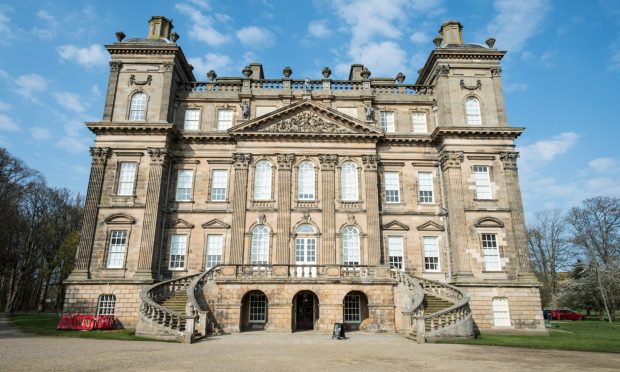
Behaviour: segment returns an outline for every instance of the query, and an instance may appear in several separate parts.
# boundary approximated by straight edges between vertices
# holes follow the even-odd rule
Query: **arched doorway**
[[[319,317],[319,304],[318,297],[311,291],[304,290],[306,291],[301,291],[296,294],[293,299],[293,331],[300,331],[316,329],[316,325]]]
[[[346,329],[350,331],[353,330],[358,330],[363,320],[369,317],[367,296],[362,291],[351,291],[343,298],[343,319]]]
[[[255,290],[247,293],[243,296],[241,303],[241,309],[240,330],[245,331],[264,330],[268,319],[268,303],[267,296],[261,291]]]

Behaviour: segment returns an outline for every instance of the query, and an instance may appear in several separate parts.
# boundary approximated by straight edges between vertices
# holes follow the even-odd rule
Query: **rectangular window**
[[[344,301],[344,323],[357,323],[361,322],[361,302],[360,295],[356,294],[350,294],[345,296]]]
[[[421,134],[422,133],[426,133],[428,132],[427,125],[427,120],[426,113],[422,112],[412,112],[411,115],[412,127],[413,133]]]
[[[185,111],[184,128],[186,130],[198,130],[200,126],[200,110],[198,109],[189,109]]]
[[[176,198],[177,201],[191,201],[192,197],[193,172],[192,170],[191,170],[179,170],[178,173],[177,183]]]
[[[113,230],[110,234],[110,238],[108,251],[107,264],[107,268],[123,268],[124,266],[125,255],[127,243],[127,231],[123,230]]]
[[[429,204],[434,202],[433,197],[433,180],[431,172],[418,172],[418,202],[422,204]]]
[[[485,264],[485,271],[497,271],[501,270],[501,265],[499,251],[496,234],[482,234],[481,238],[482,238],[483,255]]]
[[[439,260],[439,252],[438,237],[423,237],[424,261],[426,271],[440,271]]]
[[[211,200],[214,201],[225,201],[227,197],[227,193],[228,171],[226,170],[213,170],[212,177]]]
[[[495,297],[492,301],[493,314],[494,320],[494,326],[510,326],[511,324],[510,319],[508,299],[504,297]]]
[[[266,307],[267,303],[265,294],[259,293],[251,293],[249,296],[249,312],[248,310],[249,319],[248,319],[250,323],[266,323]]]
[[[400,203],[400,193],[399,176],[399,172],[384,172],[385,184],[385,195],[386,203]]]
[[[217,130],[226,130],[232,127],[233,117],[233,110],[225,109],[218,110],[217,126]]]
[[[135,181],[137,169],[137,162],[121,162],[120,165],[119,175],[119,179],[117,187],[117,195],[124,196],[133,196],[134,192]]]
[[[221,260],[223,244],[223,235],[207,235],[207,252],[206,269],[212,268],[221,264]]]
[[[395,132],[395,123],[394,119],[395,115],[394,112],[391,112],[384,111],[380,112],[380,125],[383,130],[387,133],[391,133]]]
[[[115,295],[111,294],[104,294],[99,297],[99,299],[96,314],[97,316],[104,315],[114,315],[115,307]]]
[[[473,168],[475,184],[476,188],[476,199],[490,199],[492,198],[490,181],[489,168],[488,166],[474,166]]]
[[[399,236],[388,236],[388,248],[389,266],[399,269],[403,270],[403,237]]]
[[[171,235],[170,252],[170,269],[184,269],[185,267],[186,256],[187,240],[187,235]]]

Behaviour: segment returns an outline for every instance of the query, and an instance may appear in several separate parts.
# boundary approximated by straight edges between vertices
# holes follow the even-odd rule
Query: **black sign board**
[[[344,325],[341,323],[334,323],[332,335],[332,339],[337,338],[338,340],[342,339],[346,339],[345,334]]]

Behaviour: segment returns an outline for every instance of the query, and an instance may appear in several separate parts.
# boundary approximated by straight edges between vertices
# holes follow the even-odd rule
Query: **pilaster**
[[[277,203],[278,207],[277,218],[277,233],[275,259],[275,264],[288,264],[290,256],[289,251],[289,246],[291,219],[291,170],[292,164],[295,158],[295,154],[277,154],[278,172],[278,195]]]
[[[499,124],[503,126],[508,126],[506,115],[502,90],[501,69],[500,67],[494,67],[490,69],[490,70],[493,81],[493,85],[495,96],[497,110],[498,120]]]
[[[251,158],[251,154],[235,153],[233,155],[234,169],[234,187],[233,208],[231,240],[230,252],[226,256],[227,260],[226,264],[243,264],[244,241],[247,195],[248,169]]]
[[[170,122],[174,121],[172,117],[171,119],[170,105],[174,97],[172,97],[172,89],[173,71],[175,66],[174,62],[164,62],[163,65],[162,90],[162,94],[159,117],[159,120],[164,120]]]
[[[364,167],[366,195],[366,205],[368,225],[367,230],[368,232],[367,265],[381,265],[381,241],[380,236],[378,184],[377,168],[380,158],[376,155],[363,155],[362,160]]]
[[[319,160],[321,165],[322,195],[321,201],[323,226],[322,227],[322,235],[321,248],[319,260],[319,264],[324,265],[336,264],[336,255],[335,236],[336,232],[335,223],[335,167],[337,163],[338,156],[334,154],[319,155]]]

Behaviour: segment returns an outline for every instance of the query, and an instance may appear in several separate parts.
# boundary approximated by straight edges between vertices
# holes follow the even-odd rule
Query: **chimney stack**
[[[172,20],[162,16],[152,16],[149,22],[149,28],[148,32],[147,39],[152,40],[158,40],[162,38],[170,40],[170,35],[173,27]]]
[[[463,45],[462,35],[461,31],[463,27],[459,21],[454,20],[450,20],[441,25],[439,32],[442,38],[442,46],[451,45]]]

